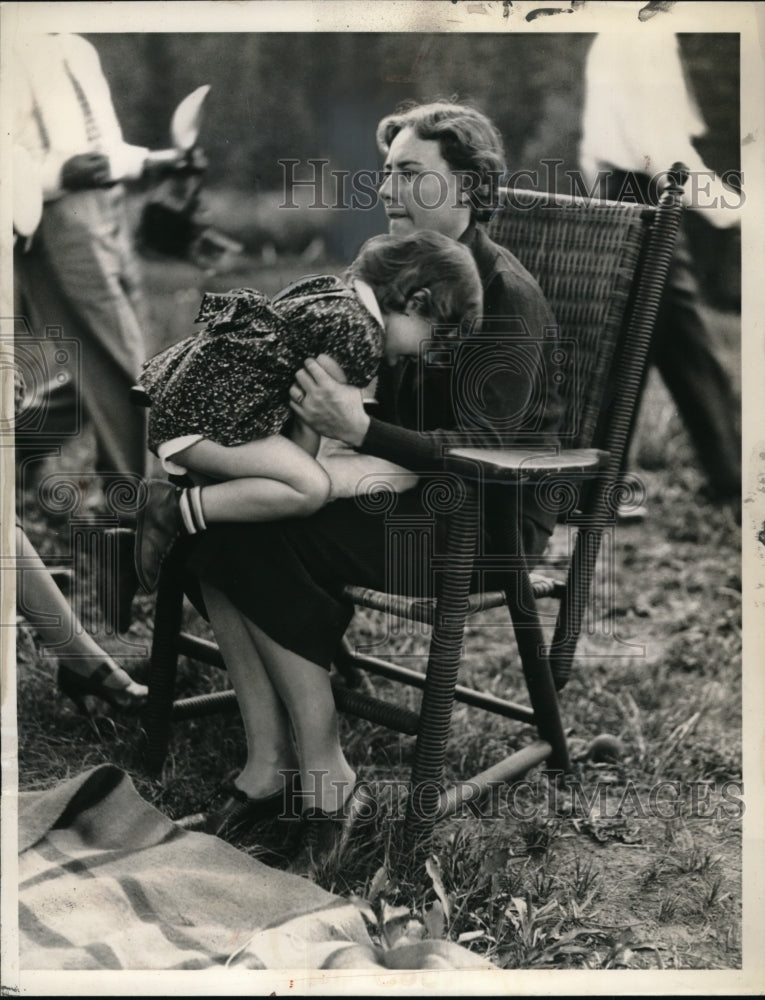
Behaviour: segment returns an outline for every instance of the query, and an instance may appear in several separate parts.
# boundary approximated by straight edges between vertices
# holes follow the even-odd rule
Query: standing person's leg
[[[96,442],[96,471],[112,480],[116,477],[127,476],[130,482],[131,476],[145,477],[148,460],[146,438],[146,410],[130,402],[130,390],[136,384],[138,369],[126,371],[99,342],[92,342],[82,362],[83,380],[90,386],[85,392],[83,402],[95,430]]]
[[[741,440],[736,418],[738,407],[729,378],[714,352],[710,332],[700,309],[701,295],[687,238],[681,225],[678,235],[668,279],[652,339],[649,364],[655,364],[677,407],[711,487],[721,497],[735,497],[741,492]],[[607,197],[616,200],[639,200],[655,202],[655,192],[650,191],[648,177],[642,174],[629,174],[613,168],[607,178]],[[630,433],[630,443],[639,415],[639,398]],[[626,467],[629,456],[625,451],[622,472]]]
[[[81,339],[81,377],[79,384],[84,406],[94,425],[98,443],[98,471],[144,474],[146,461],[145,417],[141,409],[130,404],[129,391],[136,379],[145,356],[143,331],[126,288],[123,270],[124,208],[118,190],[96,190],[72,193],[45,208],[41,230],[49,265],[57,283],[79,321],[78,335]],[[130,276],[130,295],[135,296],[134,281]]]
[[[59,287],[38,232],[28,249],[16,247],[14,251],[14,306],[15,318],[14,341],[17,361],[25,381],[24,409],[29,411],[16,435],[17,460],[28,451],[55,447],[79,430],[79,415],[77,354],[71,349],[71,341],[81,342],[78,318],[71,311]]]
[[[145,348],[150,339],[151,317],[145,294],[142,267],[136,249],[134,234],[129,222],[124,192],[120,187],[112,191],[112,204],[113,216],[117,224],[114,236],[115,250],[119,258],[120,284],[135,317],[142,334],[142,347]],[[153,345],[149,342],[150,353],[154,353]]]
[[[681,231],[678,238],[668,284],[654,336],[653,356],[658,369],[680,412],[712,491],[722,498],[733,498],[741,493],[741,440],[736,417],[738,406],[729,377],[716,355],[708,327],[700,308],[700,293],[687,241]]]

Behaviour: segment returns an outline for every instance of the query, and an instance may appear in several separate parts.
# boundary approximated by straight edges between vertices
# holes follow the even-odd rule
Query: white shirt
[[[102,72],[99,58],[91,43],[78,35],[61,34],[57,35],[20,35],[14,44],[12,81],[14,89],[14,142],[24,147],[40,166],[44,199],[48,200],[61,196],[61,168],[70,157],[97,149],[109,158],[112,179],[118,180],[140,176],[149,149],[125,143],[112,103],[108,84]],[[98,135],[96,148],[88,137],[85,115],[74,86],[67,72],[67,65],[85,94]]]
[[[581,168],[589,181],[593,182],[599,171],[610,166],[626,171],[639,171],[652,175],[661,174],[679,160],[689,168],[692,176],[686,188],[686,204],[700,210],[713,225],[728,226],[738,221],[738,194],[727,187],[705,164],[691,141],[706,133],[706,127],[685,79],[676,35],[659,25],[652,29],[653,22],[645,22],[638,30],[623,34],[610,32],[597,35],[588,53],[585,70],[585,96],[579,157]]]
[[[13,190],[13,224],[14,236],[31,237],[40,222],[43,202],[40,172],[37,164],[22,146],[14,145],[12,152]]]

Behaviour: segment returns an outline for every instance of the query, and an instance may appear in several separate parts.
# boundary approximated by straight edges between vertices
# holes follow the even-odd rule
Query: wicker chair
[[[675,164],[658,207],[507,190],[488,230],[494,240],[509,247],[539,282],[557,317],[563,349],[563,449],[552,455],[526,450],[451,449],[446,471],[461,482],[460,501],[449,516],[447,549],[440,562],[436,598],[429,600],[374,592],[348,584],[344,592],[350,602],[433,625],[426,673],[353,651],[346,639],[335,661],[340,676],[334,686],[337,708],[417,737],[406,829],[405,842],[427,850],[437,817],[454,813],[498,781],[513,781],[545,761],[550,769],[568,771],[571,766],[556,693],[569,679],[604,528],[613,524],[622,493],[620,467],[645,366],[655,318],[669,266],[680,215],[685,169]],[[516,483],[537,482],[539,491],[558,504],[559,516],[577,529],[565,580],[553,580],[528,574],[522,556],[502,564],[504,587],[492,593],[469,594],[469,583],[475,564],[482,486],[488,482]],[[232,691],[174,701],[176,661],[180,654],[223,667],[216,645],[181,632],[182,589],[172,558],[164,566],[158,589],[146,715],[147,767],[156,772],[167,753],[171,720],[237,708]],[[521,705],[457,684],[466,618],[479,611],[502,606],[508,607],[530,704]],[[485,771],[445,790],[442,784],[454,700],[537,727],[537,739]],[[423,690],[419,712],[386,703],[358,689],[359,669]],[[553,597],[560,601],[552,643],[545,644],[536,600]]]

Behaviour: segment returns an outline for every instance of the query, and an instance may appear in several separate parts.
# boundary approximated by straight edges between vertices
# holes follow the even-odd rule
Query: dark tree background
[[[591,34],[508,35],[488,34],[369,34],[349,33],[273,34],[138,34],[88,35],[99,51],[128,140],[149,145],[165,144],[171,111],[184,95],[203,82],[212,84],[203,139],[211,159],[211,178],[241,187],[275,188],[281,183],[280,157],[326,156],[347,169],[346,157],[361,158],[372,168],[379,163],[371,135],[376,121],[401,100],[455,96],[476,102],[496,121],[505,139],[510,169],[535,166],[529,155],[560,157],[568,168],[575,168],[581,106],[584,61]],[[719,170],[738,167],[738,128],[739,48],[737,34],[697,34],[679,36],[689,74],[710,133],[702,143],[711,165]]]
[[[127,141],[156,147],[168,144],[171,112],[186,94],[204,82],[211,84],[201,140],[210,161],[208,184],[258,195],[283,189],[282,159],[326,158],[337,171],[378,170],[380,161],[373,137],[376,122],[403,100],[453,96],[476,103],[493,118],[505,138],[508,169],[537,169],[542,158],[562,160],[561,170],[576,169],[586,54],[592,34],[250,33],[190,34],[89,34],[100,55]],[[698,145],[708,165],[720,172],[739,167],[739,42],[737,34],[698,34],[679,36],[686,67],[709,133]],[[331,250],[348,259],[362,239],[385,228],[380,209],[335,212],[330,229]]]

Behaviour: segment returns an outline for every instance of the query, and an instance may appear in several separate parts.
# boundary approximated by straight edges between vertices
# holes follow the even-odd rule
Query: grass
[[[740,831],[741,701],[740,530],[732,511],[699,500],[700,479],[684,432],[660,381],[650,378],[632,462],[645,487],[650,517],[642,524],[618,528],[610,546],[616,587],[595,589],[587,631],[579,646],[575,673],[561,698],[579,786],[550,784],[540,772],[498,800],[496,817],[451,819],[439,825],[433,855],[417,870],[402,862],[398,803],[361,831],[315,877],[326,888],[357,901],[374,941],[386,949],[401,941],[429,937],[459,942],[505,968],[674,969],[739,967],[741,960],[741,835]],[[141,720],[106,713],[84,719],[61,697],[52,682],[55,660],[42,654],[28,628],[21,627],[18,646],[19,779],[22,789],[41,788],[108,760],[128,770],[143,796],[173,818],[197,811],[213,798],[223,777],[244,760],[244,737],[237,715],[177,723],[162,775],[153,779],[143,772]],[[305,269],[301,260],[280,258],[274,267],[250,260],[248,274],[204,276],[183,264],[151,264],[147,276],[158,349],[189,330],[200,290],[248,283],[272,292]],[[461,682],[524,701],[524,688],[502,613],[493,611],[485,624],[470,625]],[[478,772],[498,755],[533,739],[531,730],[457,706],[447,761],[449,777]],[[342,738],[349,759],[362,777],[379,784],[405,776],[412,760],[413,741],[363,722],[342,718]],[[96,615],[90,624],[98,638],[138,677],[145,671],[153,612],[152,599],[140,595],[134,606],[134,623],[124,636],[108,634]],[[23,498],[26,524],[33,541],[52,562],[67,551],[69,524],[39,510],[31,494]],[[179,689],[194,694],[226,686],[225,676],[210,667],[181,660]],[[352,639],[388,650],[384,617],[367,611],[356,617]],[[731,371],[738,355],[738,317],[716,312],[715,319]],[[408,666],[423,666],[428,637],[419,629],[398,643]],[[615,758],[588,754],[590,741],[603,732],[619,737],[624,751]],[[236,841],[243,851],[277,864],[265,833]],[[417,696],[375,679],[375,689],[416,708]],[[85,437],[57,462],[77,469],[89,445]],[[75,600],[86,599],[93,583],[80,566]],[[207,636],[205,625],[187,608],[189,627]],[[570,540],[562,533],[552,550],[565,550]]]

